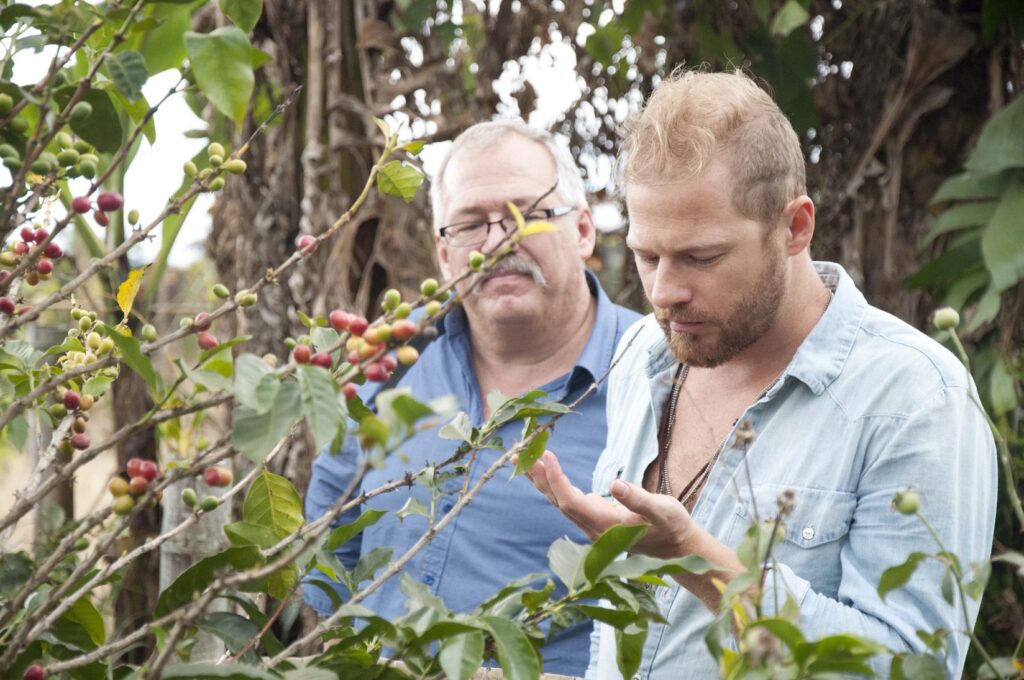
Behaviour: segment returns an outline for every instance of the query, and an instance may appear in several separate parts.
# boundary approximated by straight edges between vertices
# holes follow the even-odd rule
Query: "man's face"
[[[677,359],[694,367],[714,367],[728,362],[759,340],[773,324],[787,291],[788,261],[783,241],[785,229],[774,225],[769,232],[762,224],[740,215],[732,205],[726,165],[716,160],[701,176],[683,181],[628,185],[627,198],[630,220],[627,243],[633,252],[647,297]]]
[[[487,275],[463,301],[471,320],[477,314],[485,315],[491,322],[510,323],[540,316],[548,316],[566,301],[583,276],[582,261],[593,252],[594,230],[588,209],[582,207],[564,216],[550,220],[559,230],[533,235],[523,240],[514,254],[502,262],[499,271]],[[450,162],[445,173],[443,190],[447,199],[442,224],[495,220],[509,215],[507,202],[526,209],[554,185],[557,173],[554,161],[543,144],[515,135],[479,152],[462,150]],[[498,226],[492,226],[483,242],[461,246],[451,245],[438,235],[436,241],[440,263],[446,279],[457,276],[467,269],[469,252],[476,250],[486,253],[498,247],[506,236]],[[558,208],[566,204],[555,192],[539,202],[537,208]],[[468,279],[457,287],[462,294],[474,279]]]

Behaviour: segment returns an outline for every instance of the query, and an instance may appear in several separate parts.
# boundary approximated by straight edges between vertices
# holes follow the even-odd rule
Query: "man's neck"
[[[541,313],[526,319],[519,319],[513,324],[491,321],[478,316],[468,319],[474,369],[484,398],[491,390],[498,389],[506,396],[512,397],[545,384],[571,370],[588,342],[595,323],[597,302],[584,279],[580,290],[559,307],[559,317],[556,321],[549,313]]]

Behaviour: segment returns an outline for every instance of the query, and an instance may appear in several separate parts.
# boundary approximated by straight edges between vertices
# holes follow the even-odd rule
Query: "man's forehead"
[[[450,213],[478,211],[507,211],[509,202],[522,209],[534,203],[544,191],[530,191],[520,192],[498,192],[473,195],[466,193],[452,196],[449,202],[449,209]]]

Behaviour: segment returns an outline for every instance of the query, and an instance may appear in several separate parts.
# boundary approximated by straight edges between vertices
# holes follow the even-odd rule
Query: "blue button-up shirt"
[[[883,570],[903,562],[912,551],[935,553],[940,550],[919,519],[894,512],[889,505],[897,491],[913,486],[921,496],[921,509],[945,545],[966,566],[989,558],[998,490],[994,440],[978,404],[974,384],[961,362],[938,343],[894,317],[868,305],[845,271],[833,263],[816,263],[820,277],[834,292],[832,301],[777,382],[738,420],[750,422],[757,433],[744,458],[743,449],[727,444],[714,466],[692,514],[692,519],[728,546],[736,548],[757,512],[762,520],[775,515],[777,495],[786,488],[795,491],[795,509],[788,519],[785,539],[776,547],[777,566],[766,575],[763,604],[770,613],[790,596],[799,607],[802,627],[809,640],[847,631],[873,639],[896,651],[927,652],[915,631],[954,630],[946,663],[949,677],[960,677],[969,641],[960,631],[973,628],[980,602],[967,602],[968,620],[942,597],[940,566],[933,561],[923,562],[909,582],[882,599],[876,590]],[[593,490],[604,495],[617,476],[639,485],[656,454],[658,425],[677,364],[657,323],[649,316],[624,336],[636,340],[610,375],[608,409],[609,443],[595,470]],[[697,598],[674,583],[655,592],[669,623],[650,627],[636,680],[717,677],[719,673],[703,639],[713,615]],[[602,623],[595,627],[589,678],[617,679],[614,631]],[[878,657],[872,664],[880,676],[887,677],[890,657]],[[691,417],[681,408],[676,417]]]
[[[510,474],[491,479],[467,507],[405,566],[405,572],[425,584],[454,611],[471,611],[508,582],[536,572],[547,572],[547,552],[551,543],[565,535],[580,543],[587,539],[522,477],[508,479]],[[484,402],[472,364],[467,322],[462,308],[456,308],[439,325],[439,334],[399,383],[422,401],[453,395],[475,426],[484,423]],[[595,324],[590,338],[571,372],[537,388],[546,392],[549,399],[568,404],[607,372],[619,338],[640,315],[612,303],[589,272],[588,280],[596,300]],[[558,450],[567,474],[576,484],[587,488],[606,438],[605,404],[608,387],[604,384],[554,427],[547,447]],[[337,552],[339,557],[350,569],[362,555],[381,547],[393,549],[397,558],[419,539],[428,526],[424,517],[412,514],[401,520],[394,514],[412,497],[427,505],[430,501],[430,491],[418,484],[373,498],[365,507],[387,511],[387,515]],[[311,520],[323,515],[341,495],[354,474],[361,454],[354,437],[347,438],[339,455],[324,452],[316,460],[306,501],[306,517]],[[454,452],[457,442],[439,438],[436,429],[418,433],[380,467],[367,473],[361,490],[370,490],[430,463],[442,462]],[[583,624],[562,633],[542,649],[545,672],[582,676],[587,664],[591,624]],[[363,602],[386,619],[405,614],[405,597],[399,589],[399,578],[392,578]],[[303,585],[304,597],[320,614],[331,612],[330,599],[315,586]],[[465,478],[460,476],[444,485],[445,495],[438,500],[439,513],[450,511]],[[502,452],[492,449],[483,449],[471,469],[471,486]],[[497,434],[508,448],[521,438],[522,422],[507,423]],[[339,519],[336,524],[351,522],[358,515],[358,510]],[[377,386],[364,386],[365,399]]]

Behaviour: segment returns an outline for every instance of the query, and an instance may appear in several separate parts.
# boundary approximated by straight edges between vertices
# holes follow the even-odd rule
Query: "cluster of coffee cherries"
[[[198,347],[202,350],[212,350],[220,345],[220,340],[210,331],[213,321],[208,312],[200,312],[194,317],[185,317],[181,319],[180,324],[182,328],[195,327],[200,331],[196,335]],[[243,291],[236,295],[236,300],[241,307],[250,307],[256,304],[258,300],[258,294],[248,291]],[[218,283],[211,288],[214,296],[221,299],[227,299],[232,294],[224,284]],[[151,341],[156,339],[155,329],[148,335],[144,332],[144,338]]]
[[[221,171],[237,175],[243,174],[248,167],[242,159],[226,159],[226,150],[219,142],[213,142],[207,148],[207,155],[209,166],[200,170],[193,161],[187,161],[183,166],[183,171],[190,178],[205,181],[215,172]],[[219,191],[225,187],[225,179],[221,174],[211,179],[207,187],[207,191],[214,192]]]
[[[66,132],[60,132],[55,136],[56,152],[42,151],[32,162],[28,170],[37,175],[46,176],[58,174],[68,178],[84,177],[90,179],[97,175],[99,160],[94,148],[84,140],[76,140]],[[18,149],[9,144],[0,144],[0,158],[12,174],[21,169],[23,160]],[[79,102],[73,111],[84,111],[87,106],[91,114],[91,106],[86,102]],[[11,121],[12,125],[25,119],[16,118]]]
[[[86,432],[89,417],[88,413],[95,403],[95,398],[90,394],[81,394],[77,391],[72,389],[64,389],[60,394],[56,395],[54,403],[48,407],[49,412],[54,419],[59,421],[70,414],[74,416],[71,425],[71,436],[61,441],[57,450],[66,457],[70,456],[74,450],[84,450],[90,448],[91,442]]]
[[[215,496],[209,495],[205,497],[200,501],[195,490],[191,488],[184,488],[181,493],[181,500],[188,507],[193,508],[198,507],[205,512],[214,511],[218,506],[221,500]],[[231,485],[233,481],[233,475],[230,469],[217,466],[204,468],[203,475],[204,484],[211,487],[226,487]]]
[[[402,301],[400,291],[391,288],[384,294],[381,305],[390,322],[382,319],[371,325],[365,317],[338,309],[331,311],[327,320],[331,327],[339,333],[348,333],[345,345],[348,363],[354,367],[364,361],[372,360],[361,370],[366,379],[372,382],[386,382],[399,364],[410,365],[418,361],[419,353],[415,347],[405,344],[418,333],[433,334],[437,330],[431,325],[426,325],[421,329],[420,325],[408,318],[412,312],[412,304]],[[297,339],[287,338],[284,343],[292,352],[292,359],[299,364],[312,364],[329,370],[334,366],[330,352],[312,352],[310,336],[302,336]],[[438,295],[439,283],[431,278],[422,282],[420,291],[426,302],[423,308],[428,318],[440,312],[443,303],[442,299],[430,299]],[[341,387],[347,399],[353,398],[358,390],[354,384],[346,383]],[[447,292],[442,296],[447,299]]]
[[[66,370],[94,363],[100,358],[115,351],[115,343],[111,336],[113,333],[130,334],[128,328],[124,326],[111,327],[97,319],[96,311],[88,311],[78,307],[73,307],[70,314],[74,324],[67,333],[68,337],[79,340],[83,346],[82,350],[71,350],[62,355],[56,362]],[[103,369],[104,374],[112,378],[116,378],[118,370],[115,366]]]
[[[134,457],[127,461],[124,472],[113,477],[108,484],[108,489],[114,499],[112,508],[117,515],[124,515],[131,511],[136,502],[135,498],[145,493],[153,481],[159,477],[160,473],[159,468],[155,461]]]
[[[123,205],[123,197],[117,192],[102,192],[97,195],[95,201],[95,210],[93,201],[87,196],[77,196],[72,201],[72,210],[76,213],[84,215],[92,211],[94,221],[100,226],[105,227],[109,225],[110,221],[108,213],[119,210]],[[138,223],[139,217],[137,209],[129,212],[129,223],[133,225]]]
[[[13,273],[7,270],[14,268],[27,256],[35,261],[35,266],[24,273],[22,279],[25,284],[31,286],[50,279],[54,271],[55,261],[63,256],[63,250],[57,243],[51,242],[45,245],[41,245],[49,236],[49,231],[39,224],[22,227],[19,234],[20,238],[12,241],[7,248],[0,253],[0,288],[5,287],[11,279]],[[19,307],[11,297],[3,296],[0,300],[0,313],[7,315],[29,311],[27,306]]]

